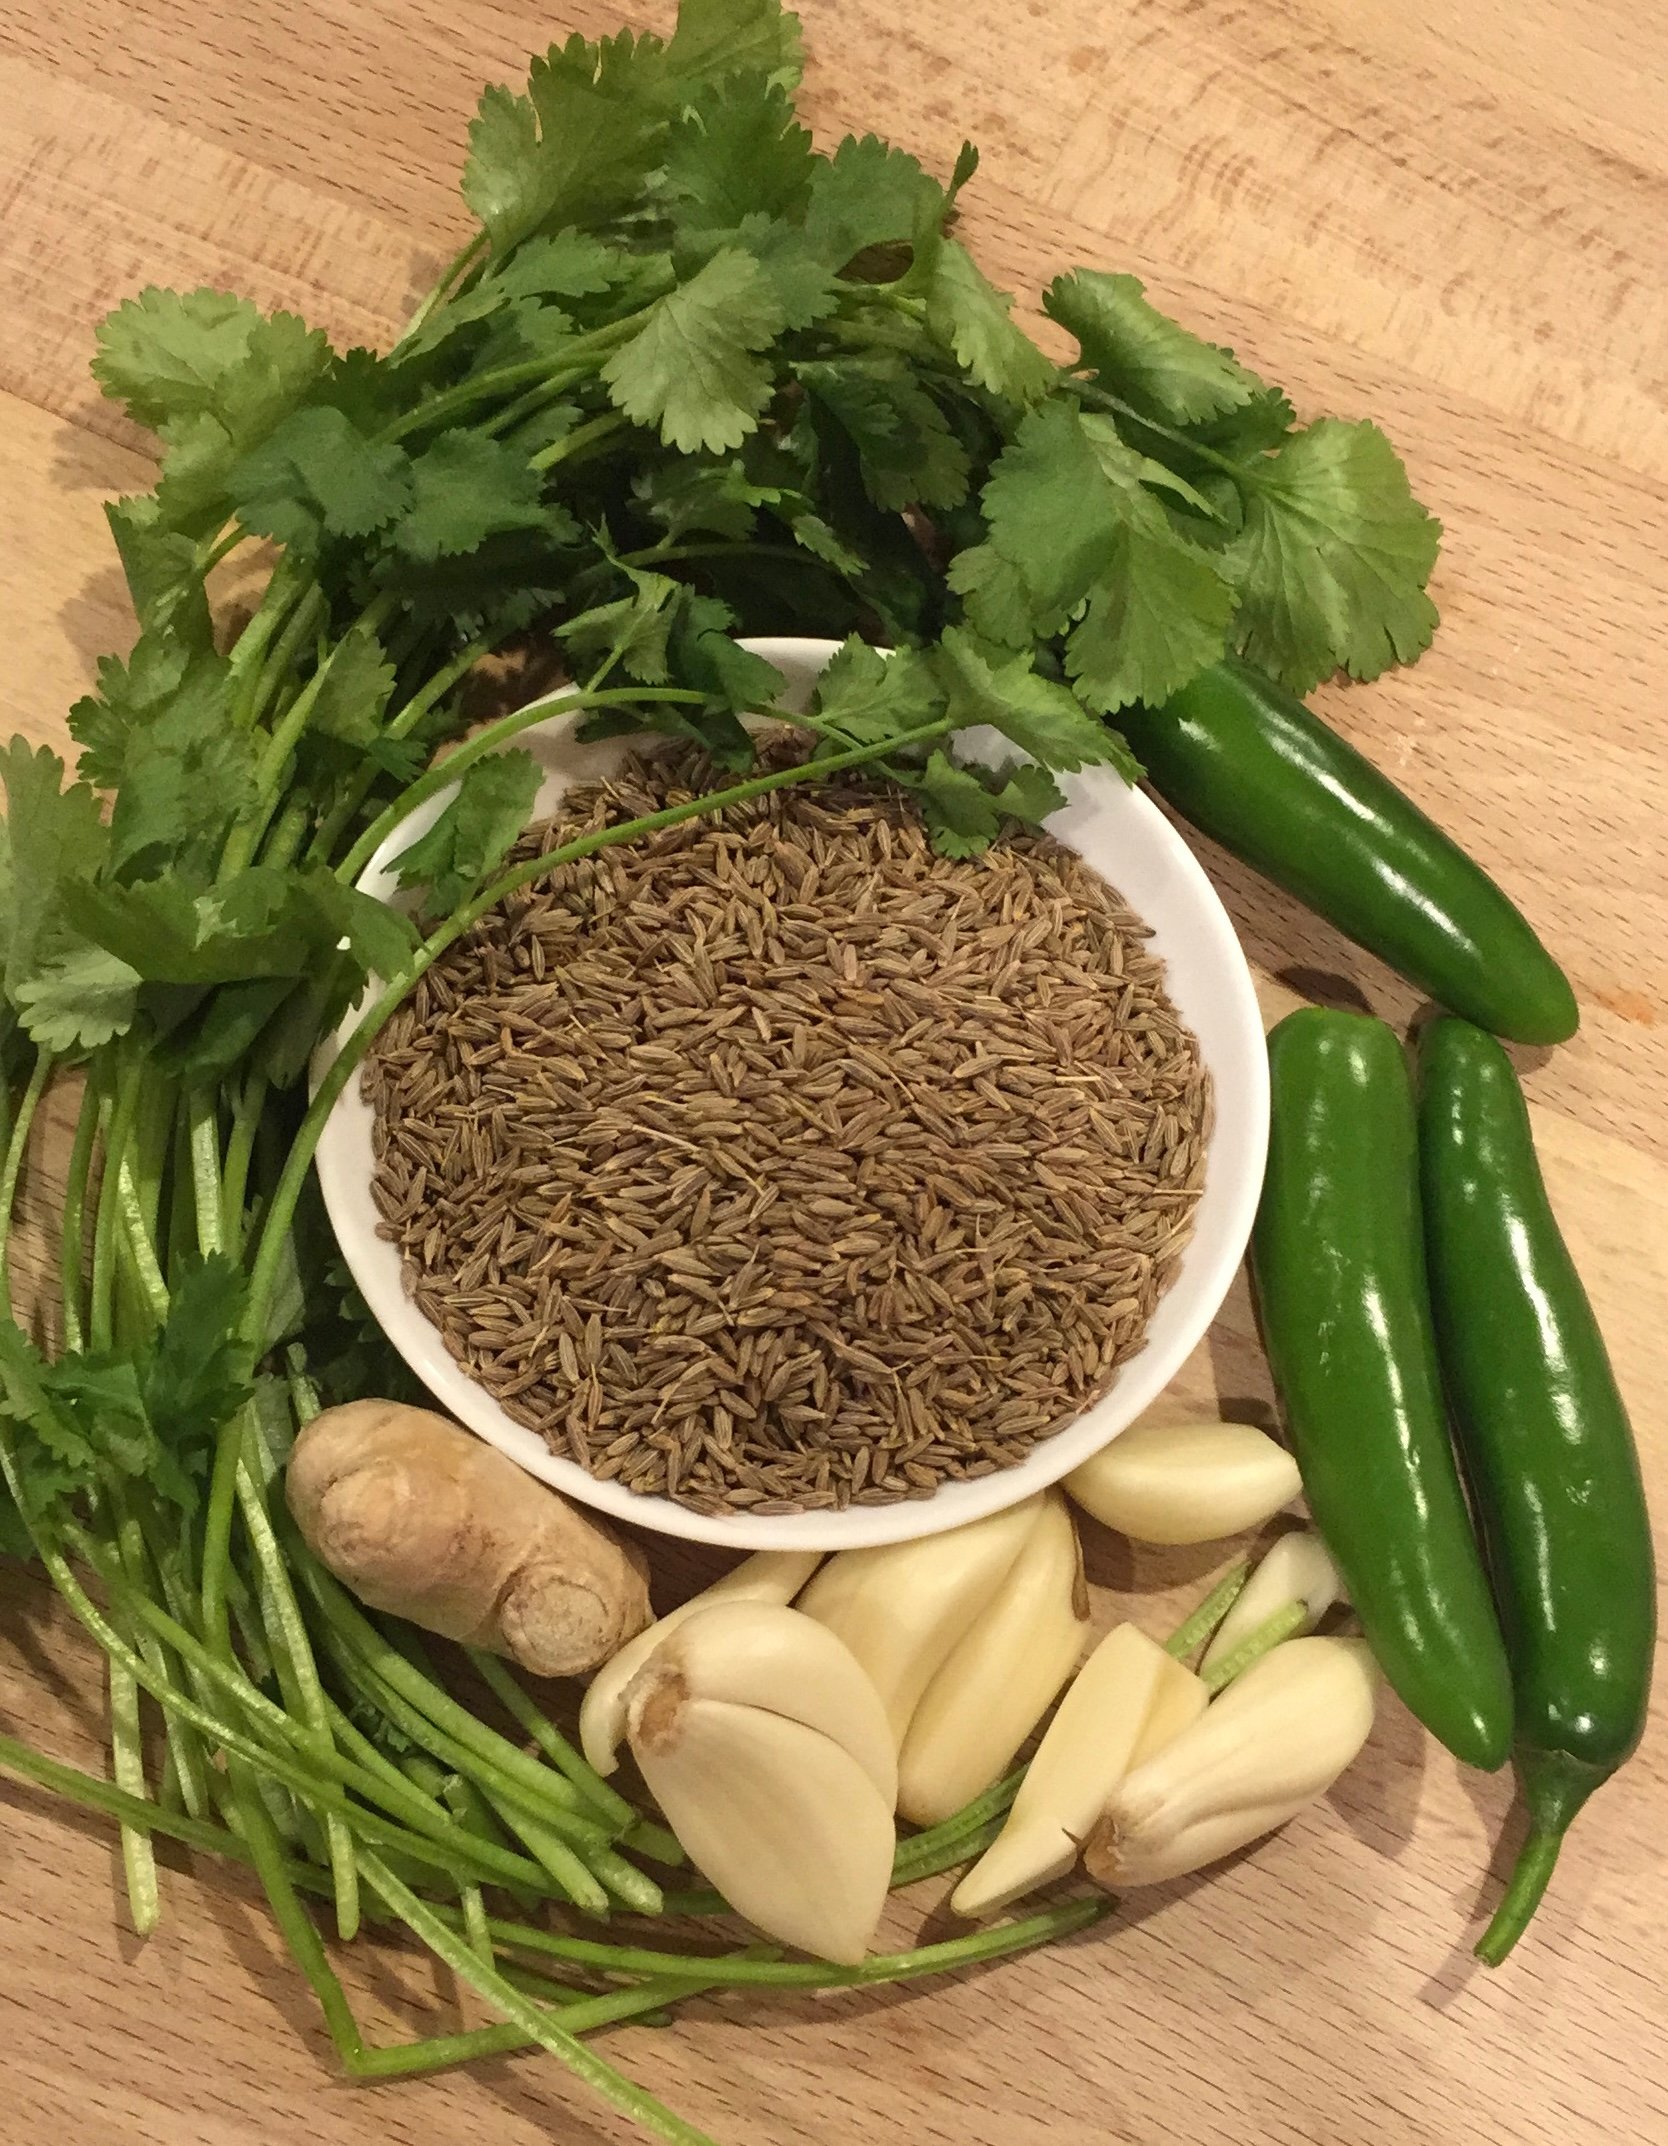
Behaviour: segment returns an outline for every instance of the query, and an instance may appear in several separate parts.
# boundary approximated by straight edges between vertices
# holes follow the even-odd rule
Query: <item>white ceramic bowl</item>
[[[709,1516],[593,1478],[511,1417],[461,1368],[404,1288],[400,1251],[379,1235],[372,1194],[372,1114],[353,1081],[331,1114],[317,1154],[323,1195],[343,1253],[374,1315],[411,1368],[449,1412],[542,1480],[582,1503],[662,1533],[737,1547],[831,1550],[925,1536],[1007,1507],[1062,1477],[1125,1428],[1160,1394],[1204,1335],[1232,1283],[1247,1242],[1265,1167],[1269,1086],[1262,1023],[1248,968],[1229,919],[1198,861],[1151,800],[1107,769],[1091,769],[1063,780],[1068,802],[1047,827],[1106,877],[1152,929],[1154,948],[1165,960],[1170,997],[1195,1034],[1215,1092],[1205,1183],[1190,1239],[1138,1353],[1122,1366],[1106,1396],[1009,1469],[892,1505],[783,1516]],[[546,817],[565,788],[612,770],[638,740],[579,745],[557,695],[549,718],[519,738],[545,768],[534,817]],[[817,639],[765,638],[743,644],[773,663],[787,679],[784,710],[802,709],[837,643]],[[453,793],[449,789],[416,810],[377,852],[358,884],[382,901],[396,894],[389,864],[433,821]],[[999,759],[1013,750],[996,733],[963,733],[963,749]],[[341,1036],[322,1047],[315,1078],[329,1065]]]

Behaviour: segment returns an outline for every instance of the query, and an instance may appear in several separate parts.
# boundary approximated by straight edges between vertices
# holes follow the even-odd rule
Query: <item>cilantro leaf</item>
[[[692,531],[710,532],[731,540],[744,540],[755,532],[758,506],[779,497],[774,488],[755,483],[741,458],[713,461],[680,454],[650,465],[633,480],[633,496],[670,538],[678,539]]]
[[[1049,770],[1035,762],[1014,762],[1004,771],[1001,786],[994,794],[994,801],[1001,815],[1038,826],[1068,801]],[[1118,757],[1121,766],[1126,755]]]
[[[63,761],[44,747],[35,749],[16,736],[0,752],[0,785],[6,792],[7,814],[0,826],[0,985],[15,1004],[19,987],[35,975],[43,950],[49,947],[65,891],[72,882],[90,876],[98,867],[108,842],[95,795],[83,782],[65,786]]]
[[[1361,681],[1375,678],[1393,663],[1411,661],[1429,645],[1437,622],[1437,610],[1424,590],[1440,544],[1441,526],[1411,495],[1404,466],[1383,433],[1372,423],[1321,419],[1291,436],[1274,454],[1242,466],[1246,520],[1225,561],[1244,604],[1236,632],[1240,651],[1299,692],[1306,691],[1340,666]]]
[[[907,648],[885,654],[854,636],[847,639],[819,677],[814,710],[825,728],[838,734],[838,744],[873,744],[893,735],[931,723],[944,712],[944,695],[925,655]]]
[[[935,669],[947,695],[949,719],[958,727],[989,724],[1046,768],[1066,773],[1110,758],[1109,733],[1105,725],[1088,712],[1067,687],[1035,673],[1028,655],[1020,654],[994,665],[965,630],[951,627],[942,638]]]
[[[633,677],[645,683],[663,683],[668,676],[667,647],[680,585],[670,577],[613,562],[632,584],[632,594],[590,608],[559,625],[557,632],[579,656],[615,660]]]
[[[652,304],[638,333],[611,355],[601,370],[614,404],[637,424],[658,428],[667,445],[686,451],[722,452],[737,446],[755,426],[771,391],[771,370],[756,354],[771,345],[782,326],[782,307],[755,258],[737,247],[720,248],[695,276]]]
[[[466,427],[444,431],[410,464],[410,504],[394,527],[393,539],[400,551],[421,562],[474,551],[491,535],[541,526],[547,519],[539,474],[509,445]]]
[[[398,856],[398,884],[403,888],[426,887],[425,907],[431,914],[448,915],[469,898],[507,854],[531,818],[541,776],[537,762],[523,749],[481,759],[466,770],[455,794],[430,829]]]
[[[715,82],[736,72],[764,70],[773,84],[792,90],[799,82],[802,63],[800,19],[774,0],[680,0],[677,26],[666,52],[668,68],[676,78]]]
[[[176,1461],[181,1481],[198,1485],[205,1479],[218,1430],[249,1398],[250,1388],[239,1369],[239,1333],[247,1295],[246,1278],[228,1257],[215,1253],[189,1262],[172,1279],[170,1306],[162,1330],[141,1358],[141,1380],[145,1412],[163,1447]]]
[[[995,799],[974,769],[955,762],[941,749],[933,751],[920,780],[918,796],[934,847],[940,854],[955,858],[972,858],[987,849],[1000,832],[1001,813]]]
[[[1046,394],[1056,378],[1056,368],[1010,317],[1012,300],[989,282],[963,246],[946,239],[938,249],[927,297],[926,325],[975,382],[1007,401],[1027,406]]]
[[[161,526],[157,501],[149,494],[107,502],[105,513],[120,558],[131,601],[143,631],[169,637],[188,650],[208,649],[212,644],[212,621],[205,587],[196,563],[196,548],[189,538]]]
[[[1145,485],[1145,462],[1102,420],[1086,420],[1061,399],[1030,412],[997,462],[982,497],[991,549],[1002,562],[957,559],[951,580],[966,598],[972,624],[998,643],[1024,645],[1015,629],[1026,606],[1031,633],[1051,638],[1087,607],[1068,640],[1067,667],[1089,705],[1108,713],[1135,700],[1163,700],[1223,651],[1235,596],[1212,556],[1180,535]]]
[[[385,527],[404,511],[413,491],[408,457],[401,447],[368,441],[337,408],[302,407],[282,420],[259,445],[240,459],[227,478],[228,497],[247,527],[299,550],[314,550],[325,535],[362,539]]]
[[[491,275],[489,287],[503,297],[514,298],[555,296],[573,299],[602,294],[623,278],[631,266],[630,257],[588,233],[570,228],[526,241]]]
[[[814,252],[834,271],[844,270],[871,248],[914,239],[923,228],[936,225],[945,210],[944,191],[915,158],[872,135],[845,138],[830,158],[818,162],[812,176],[803,233]]]
[[[1151,305],[1138,278],[1083,269],[1057,279],[1044,296],[1044,310],[1079,340],[1081,365],[1095,373],[1104,384],[1140,407],[1181,424],[1211,418],[1249,402],[1264,385],[1229,353],[1197,337]]]
[[[989,542],[963,549],[951,561],[945,573],[949,586],[962,597],[968,614],[986,640],[1011,649],[1027,648],[1034,638],[1034,608],[1032,598],[1017,568]]]
[[[916,503],[931,507],[953,507],[967,496],[969,457],[935,401],[901,362],[890,356],[867,356],[800,364],[797,374],[808,392],[832,414],[858,450],[864,485],[875,505],[891,512]]]
[[[276,388],[286,403],[320,376],[330,358],[326,338],[290,313],[265,316],[248,300],[208,288],[182,294],[151,286],[119,306],[98,325],[92,371],[107,395],[123,403],[134,420],[155,430],[206,413],[228,422],[251,401]]]
[[[250,737],[230,719],[231,669],[225,658],[210,654],[191,660],[179,683],[144,724],[128,729],[110,824],[110,868],[120,877],[140,880],[167,869],[211,868],[231,820],[254,793],[254,755]]]
[[[39,1047],[62,1057],[100,1048],[130,1028],[138,1006],[138,972],[100,946],[73,945],[49,956],[32,979],[18,986],[16,995],[23,1027]]]
[[[576,35],[532,63],[525,97],[496,86],[485,91],[469,131],[470,148],[462,188],[465,200],[484,225],[498,256],[543,227],[602,222],[630,205],[653,161],[652,146],[664,123],[665,51],[654,38],[635,40],[629,34],[594,45]]]
[[[762,269],[779,306],[784,329],[804,329],[825,316],[837,303],[838,293],[832,272],[819,260],[801,231],[781,220],[759,213],[748,213],[725,236],[726,242],[749,253]]]
[[[684,112],[672,129],[666,152],[664,183],[682,218],[692,225],[729,229],[755,212],[768,219],[794,214],[808,197],[813,164],[811,135],[797,120],[790,97],[761,73],[732,78],[710,89]]]
[[[741,647],[733,637],[735,618],[728,606],[718,599],[686,590],[676,612],[669,653],[669,667],[679,681],[710,696],[721,708],[732,713],[774,705],[784,690],[783,676],[767,659]]]
[[[367,747],[377,739],[397,676],[378,637],[366,625],[358,624],[335,646],[322,678],[308,724],[308,734],[327,736],[355,746]]]

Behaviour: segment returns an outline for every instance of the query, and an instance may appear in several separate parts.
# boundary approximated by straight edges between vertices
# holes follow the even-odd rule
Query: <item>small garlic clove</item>
[[[1125,1623],[1102,1640],[1067,1691],[1034,1756],[1002,1833],[958,1886],[950,1902],[954,1913],[972,1918],[986,1916],[1071,1870],[1109,1795],[1144,1744],[1149,1721],[1163,1719],[1169,1734],[1197,1704],[1187,1695],[1199,1680],[1138,1628]]]
[[[898,1747],[927,1685],[978,1614],[1000,1589],[1043,1510],[1040,1495],[954,1530],[904,1542],[841,1552],[829,1559],[799,1599],[798,1607],[834,1632],[851,1651],[879,1691]]]
[[[799,1610],[774,1603],[733,1599],[703,1602],[653,1652],[630,1687],[626,1704],[635,1704],[640,1685],[659,1676],[676,1677],[689,1698],[722,1700],[779,1715],[830,1737],[857,1761],[890,1809],[897,1793],[897,1759],[886,1714],[878,1694],[848,1648],[832,1632]]]
[[[1318,1531],[1304,1527],[1282,1536],[1262,1558],[1214,1636],[1200,1663],[1203,1671],[1223,1660],[1283,1609],[1294,1603],[1303,1603],[1305,1617],[1296,1637],[1312,1632],[1329,1609],[1346,1595],[1343,1579]]]
[[[855,1965],[865,1957],[887,1899],[896,1840],[890,1809],[856,1759],[820,1731],[759,1708],[680,1696],[675,1679],[648,1679],[634,1685],[627,1721],[632,1752],[659,1809],[695,1864],[739,1914],[766,1936],[842,1965]]]
[[[702,1592],[658,1620],[630,1642],[593,1676],[580,1709],[579,1726],[583,1756],[597,1773],[606,1777],[618,1768],[618,1746],[625,1735],[625,1693],[634,1676],[661,1643],[695,1612],[719,1601],[744,1600],[787,1604],[800,1591],[821,1561],[820,1553],[767,1551],[749,1557]]]
[[[1077,1667],[1089,1629],[1088,1603],[1076,1530],[1068,1504],[1057,1492],[1047,1492],[1041,1515],[994,1599],[979,1614],[932,1679],[910,1721],[899,1760],[898,1797],[900,1813],[914,1825],[928,1826],[947,1818],[996,1782]]]
[[[1296,1462],[1281,1446],[1253,1425],[1226,1422],[1135,1424],[1067,1477],[1065,1487],[1075,1501],[1104,1524],[1141,1543],[1180,1545],[1216,1540],[1262,1524],[1296,1497],[1302,1485]]]
[[[1365,1641],[1307,1636],[1278,1645],[1214,1700],[1194,1725],[1121,1779],[1108,1798],[1085,1851],[1085,1867],[1095,1880],[1111,1889],[1180,1874],[1244,1846],[1282,1823],[1324,1792],[1355,1758],[1372,1729],[1379,1676]]]

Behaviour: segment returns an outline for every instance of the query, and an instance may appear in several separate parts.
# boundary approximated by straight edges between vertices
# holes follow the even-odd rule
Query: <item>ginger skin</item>
[[[540,1677],[581,1676],[608,1660],[652,1620],[643,1555],[469,1432],[439,1414],[390,1402],[364,1401],[325,1410],[301,1432],[289,1462],[286,1487],[291,1514],[313,1554],[362,1601],[446,1637],[506,1656]]]

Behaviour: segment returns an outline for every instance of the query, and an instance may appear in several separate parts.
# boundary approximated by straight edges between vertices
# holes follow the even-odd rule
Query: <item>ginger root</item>
[[[583,1674],[606,1662],[652,1621],[643,1555],[456,1423],[426,1410],[374,1399],[327,1409],[302,1430],[289,1461],[286,1484],[289,1508],[308,1547],[361,1601],[446,1637],[509,1657],[534,1674],[551,1677]]]

